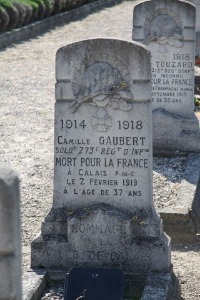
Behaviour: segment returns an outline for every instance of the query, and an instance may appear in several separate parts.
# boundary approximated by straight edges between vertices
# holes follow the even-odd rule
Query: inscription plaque
[[[119,109],[115,110],[109,106],[105,108],[100,108],[95,105],[85,104],[79,107],[78,111],[71,113],[68,103],[59,103],[56,109],[56,114],[57,122],[55,140],[55,175],[57,178],[57,183],[55,187],[56,206],[61,206],[70,199],[70,208],[77,204],[83,205],[87,203],[98,203],[100,198],[106,203],[110,203],[111,197],[116,206],[130,207],[144,205],[143,201],[149,203],[150,183],[149,188],[143,189],[144,182],[150,182],[151,166],[151,151],[149,125],[149,119],[142,116],[148,115],[148,109],[146,104],[134,104],[128,103],[132,110],[126,111]],[[109,123],[109,127],[105,126]]]

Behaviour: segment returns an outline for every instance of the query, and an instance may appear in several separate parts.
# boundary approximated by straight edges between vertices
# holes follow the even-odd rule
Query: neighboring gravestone
[[[148,46],[151,51],[152,57],[152,95],[154,148],[184,150],[200,150],[199,122],[194,113],[194,69],[195,37],[195,7],[189,3],[184,1],[168,0],[153,0],[143,2],[135,6],[133,18],[133,40],[141,42]]]
[[[150,52],[143,46],[135,43],[109,39],[96,39],[78,42],[59,49],[57,53],[56,64],[56,76],[55,141],[54,199],[52,208],[42,225],[41,234],[32,243],[32,267],[60,268],[65,269],[75,266],[119,268],[125,271],[147,273],[151,270],[158,271],[168,271],[170,266],[170,240],[163,232],[162,223],[154,208],[152,196],[152,143],[151,120],[151,85]]]
[[[14,300],[12,299],[21,300],[22,298],[21,273],[21,243],[20,232],[21,234],[20,225],[20,211],[19,180],[15,172],[6,167],[0,167],[0,300]]]

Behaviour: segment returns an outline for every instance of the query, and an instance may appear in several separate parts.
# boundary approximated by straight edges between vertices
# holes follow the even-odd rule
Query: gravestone
[[[14,300],[12,299],[21,300],[22,298],[21,269],[21,251],[20,210],[19,184],[19,180],[17,174],[9,168],[1,166],[0,169],[0,300]]]
[[[136,43],[110,39],[92,39],[75,43],[59,49],[56,58],[56,81],[55,128],[55,145],[54,196],[52,208],[42,224],[41,233],[32,241],[32,267],[44,267],[50,269],[69,269],[76,266],[81,267],[95,267],[120,268],[124,271],[148,273],[150,271],[168,271],[170,266],[170,240],[163,231],[161,221],[155,210],[152,197],[152,141],[151,118],[151,86],[150,51],[145,47]]]
[[[199,122],[194,113],[194,72],[195,50],[195,7],[190,3],[184,1],[168,0],[170,1],[160,0],[144,1],[136,6],[135,5],[133,17],[133,40],[141,42],[147,46],[151,50],[152,56],[152,97],[153,119],[153,127],[154,149],[192,150],[198,151],[200,147]]]

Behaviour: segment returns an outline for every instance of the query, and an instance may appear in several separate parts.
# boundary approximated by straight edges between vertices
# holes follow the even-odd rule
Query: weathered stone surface
[[[47,283],[47,273],[44,271],[39,271],[37,270],[36,272],[32,271],[25,272],[23,275],[22,281],[23,289],[22,300],[34,300],[41,299],[41,297],[46,287]]]
[[[165,158],[156,158],[159,159],[158,166],[155,170],[159,173],[164,167],[164,163],[162,166],[162,159],[164,159],[168,171],[163,174],[165,176],[173,182],[176,182],[180,180],[180,184],[176,191],[177,195],[170,195],[175,198],[172,205],[161,205],[157,205],[158,211],[163,221],[164,226],[163,227],[165,232],[170,236],[172,240],[183,243],[188,242],[194,242],[197,238],[199,234],[200,230],[199,224],[200,208],[200,187],[199,180],[200,158],[200,153],[190,153],[186,159],[185,155],[181,157],[177,157],[172,160],[169,160]],[[166,197],[169,186],[165,191],[163,186],[163,201],[169,201]],[[182,172],[181,178],[178,179],[180,172]],[[184,162],[181,168],[180,161]],[[162,184],[162,182],[158,181],[157,184]],[[176,167],[179,171],[176,174]],[[171,186],[172,191],[174,186]]]
[[[161,300],[159,299],[166,300],[176,300],[180,299],[180,291],[178,279],[175,276],[172,270],[169,271],[171,272],[165,273],[150,273],[147,278],[144,290],[142,295],[141,300]]]
[[[4,300],[7,299],[9,300],[14,299],[21,300],[21,249],[20,226],[20,215],[19,192],[19,181],[17,176],[15,172],[6,167],[1,167],[0,170],[0,299]]]
[[[32,243],[32,267],[41,266],[52,268],[69,268],[73,266],[102,267],[119,267],[125,271],[146,273],[150,270],[161,271],[168,271],[170,264],[170,239],[163,234],[162,223],[154,208],[152,196],[152,144],[151,121],[150,52],[144,47],[135,43],[109,39],[93,39],[72,44],[58,50],[56,64],[56,95],[57,99],[55,110],[55,155],[54,196],[52,209],[43,222],[41,234]]]
[[[194,67],[195,45],[195,7],[189,2],[172,0],[168,1],[161,0],[161,1],[154,0],[152,1],[146,1],[139,4],[134,8],[133,25],[133,40],[141,42],[148,46],[152,54],[152,93],[153,125],[154,149],[178,149],[182,150],[183,145],[185,150],[192,150],[196,151],[200,150],[199,122],[194,113]],[[193,141],[192,145],[183,142],[182,136],[187,139],[187,135],[190,135],[189,139]],[[174,139],[178,141],[174,144]]]
[[[200,146],[199,121],[197,117],[191,118],[183,118],[176,114],[170,112],[163,109],[153,110],[153,144],[155,150],[166,150],[171,151],[175,150],[186,151],[192,151],[199,152]]]

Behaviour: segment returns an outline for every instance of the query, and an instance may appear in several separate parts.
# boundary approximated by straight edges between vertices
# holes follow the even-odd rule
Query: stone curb
[[[175,276],[173,272],[168,272],[170,273],[163,273],[159,274],[155,273],[150,273],[147,278],[144,290],[142,296],[141,300],[161,300],[159,299],[166,300],[176,300],[180,299],[180,292],[179,282],[177,278]]]
[[[164,230],[173,240],[181,242],[194,242],[197,238],[200,228],[198,228],[198,224],[200,215],[199,192],[200,192],[199,187],[200,172],[199,174],[200,166],[200,153],[190,153],[188,157],[187,166],[184,174],[184,178],[182,179],[180,189],[178,195],[178,199],[175,208],[168,208],[158,209],[158,213],[160,214],[163,221],[164,226]]]
[[[23,292],[22,296],[22,300],[35,300],[40,299],[40,298],[46,287],[47,281],[47,274],[46,272],[38,271],[31,271],[31,270],[23,274],[22,283]]]
[[[54,28],[58,26],[66,25],[65,24],[87,16],[89,13],[97,11],[102,8],[112,6],[119,3],[124,0],[98,0],[100,1],[93,2],[89,4],[84,5],[78,8],[68,11],[49,17],[45,19],[20,28],[19,29],[15,29],[11,31],[0,35],[0,49],[5,48],[11,44],[32,38],[36,36]]]
[[[145,280],[142,274],[124,274],[128,282],[128,285],[130,285],[130,281],[133,281],[134,291],[135,292],[137,288],[137,293],[141,288],[143,291],[141,300],[171,300],[171,299],[175,300],[180,299],[180,291],[179,282],[176,276],[175,276],[171,266],[171,270],[167,273],[150,273]],[[64,281],[65,275],[69,272],[59,270],[50,272],[50,270],[46,273],[42,273],[38,271],[31,270],[25,273],[23,277],[23,288],[24,288],[22,300],[36,300],[41,299],[42,294],[47,286],[47,282],[52,284],[49,286],[53,287],[57,283],[64,285]]]

